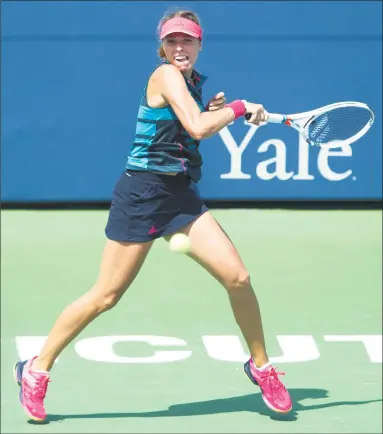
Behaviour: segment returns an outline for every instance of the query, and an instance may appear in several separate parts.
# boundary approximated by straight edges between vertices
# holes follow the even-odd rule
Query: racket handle
[[[288,117],[280,114],[270,113],[269,114],[267,122],[274,123],[284,123],[284,122],[287,118]]]
[[[283,123],[286,119],[287,117],[283,115],[271,113],[269,113],[267,122],[274,123]],[[248,120],[251,118],[252,114],[250,113],[246,113],[245,115],[245,119]]]

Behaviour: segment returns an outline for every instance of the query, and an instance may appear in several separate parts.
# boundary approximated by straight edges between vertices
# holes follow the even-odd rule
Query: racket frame
[[[372,125],[374,121],[374,112],[364,103],[352,101],[347,101],[345,102],[340,102],[327,105],[317,109],[297,114],[284,115],[273,113],[269,113],[267,123],[282,123],[291,127],[298,131],[310,145],[331,148],[349,145],[365,135]],[[339,140],[327,142],[327,143],[318,145],[309,139],[308,134],[308,128],[313,121],[323,114],[341,107],[357,107],[365,109],[370,112],[371,117],[368,123],[356,134],[346,140],[339,141]]]

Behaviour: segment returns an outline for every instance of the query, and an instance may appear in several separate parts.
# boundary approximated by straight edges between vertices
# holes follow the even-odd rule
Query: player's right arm
[[[152,77],[155,84],[156,91],[159,92],[167,104],[171,105],[179,120],[190,136],[198,140],[204,139],[213,135],[232,122],[235,118],[234,110],[229,107],[225,107],[219,110],[214,111],[202,112],[190,94],[185,82],[184,78],[179,70],[172,65],[166,64],[158,68]],[[246,103],[246,106],[253,109],[257,106],[257,111],[262,113],[263,107],[255,104]]]

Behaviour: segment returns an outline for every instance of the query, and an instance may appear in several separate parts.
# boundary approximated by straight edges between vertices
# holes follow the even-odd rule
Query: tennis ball
[[[177,233],[171,237],[169,244],[170,250],[181,253],[186,253],[190,250],[191,246],[191,242],[189,237],[186,235],[181,233]]]

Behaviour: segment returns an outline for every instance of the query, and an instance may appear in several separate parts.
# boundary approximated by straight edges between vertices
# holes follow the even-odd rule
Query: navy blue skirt
[[[149,172],[126,170],[117,182],[114,191],[105,232],[107,238],[117,241],[145,242],[177,232],[208,210],[192,183],[190,178],[185,174],[171,175],[165,175]]]

